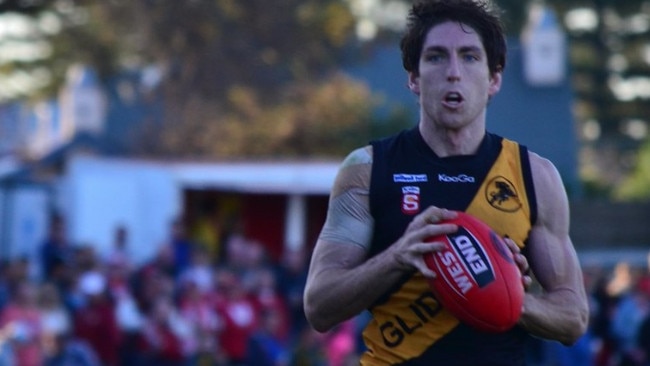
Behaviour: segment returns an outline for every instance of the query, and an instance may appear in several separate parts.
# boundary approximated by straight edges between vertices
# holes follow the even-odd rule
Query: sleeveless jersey
[[[377,254],[399,239],[414,216],[431,205],[469,213],[483,220],[502,236],[508,236],[523,248],[535,219],[536,205],[527,150],[524,146],[487,132],[476,154],[472,155],[440,158],[426,144],[416,127],[385,139],[372,142],[373,158],[370,188],[370,210],[375,222],[370,256]],[[426,279],[418,272],[414,272],[385,294],[369,309],[372,317],[362,335],[367,348],[361,360],[361,365],[523,365],[526,333],[517,326],[507,332],[495,334],[482,333],[462,324],[436,300]]]

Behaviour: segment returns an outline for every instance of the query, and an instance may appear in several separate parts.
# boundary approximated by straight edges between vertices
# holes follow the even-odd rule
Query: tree
[[[622,182],[615,190],[615,198],[628,201],[650,201],[650,140],[649,138],[638,152],[634,170]]]
[[[316,140],[345,140],[354,135],[363,143],[369,135],[346,132],[366,130],[374,101],[366,87],[336,75],[335,70],[348,53],[346,48],[353,35],[353,18],[345,2],[336,0],[279,0],[270,5],[267,1],[199,0],[182,2],[141,0],[72,2],[59,0],[44,5],[34,17],[54,16],[61,25],[59,31],[49,39],[54,50],[47,63],[54,80],[50,85],[55,89],[63,77],[65,67],[74,61],[92,65],[106,82],[128,68],[155,68],[162,76],[160,83],[144,97],[163,100],[163,118],[144,121],[130,130],[135,153],[211,157],[292,154],[340,154],[341,150]],[[317,128],[317,120],[328,121],[329,129]],[[334,130],[345,134],[336,138],[331,136]],[[307,129],[317,129],[322,133],[310,133]],[[152,143],[153,135],[161,139]],[[260,144],[261,139],[271,143]]]
[[[371,93],[367,86],[340,73],[336,73],[318,82],[297,81],[282,88],[275,104],[266,106],[262,101],[261,92],[252,88],[242,87],[232,87],[227,98],[228,111],[217,111],[214,105],[198,100],[191,101],[183,124],[176,124],[170,120],[145,124],[137,135],[147,136],[138,147],[137,154],[144,155],[182,157],[229,157],[267,159],[275,156],[308,158],[339,157],[378,135],[377,125],[396,130],[409,123],[406,111],[394,110],[388,117],[371,119],[373,109],[379,102]],[[193,148],[188,149],[188,141],[192,141]],[[216,116],[219,120],[210,120]]]
[[[634,162],[643,160],[634,158],[648,132],[650,108],[648,101],[650,93],[644,92],[643,83],[650,83],[650,65],[643,51],[650,32],[650,24],[644,12],[645,2],[638,0],[627,1],[593,0],[573,4],[560,1],[552,2],[561,15],[569,15],[565,18],[571,47],[571,59],[573,83],[576,94],[576,120],[583,144],[582,155],[583,179],[601,182],[596,184],[610,188],[605,191],[611,191],[634,171]],[[576,24],[582,20],[583,24]]]

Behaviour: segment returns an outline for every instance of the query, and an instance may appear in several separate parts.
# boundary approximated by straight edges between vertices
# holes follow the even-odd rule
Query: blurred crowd
[[[30,260],[24,259],[6,261],[0,265],[0,366],[144,365],[177,365],[181,366],[242,365],[303,366],[346,365],[357,353],[356,324],[351,321],[326,334],[317,333],[308,326],[303,313],[302,300],[309,254],[302,250],[285,250],[282,258],[271,260],[263,244],[238,233],[230,233],[218,250],[194,240],[181,219],[172,223],[168,240],[162,244],[154,259],[135,265],[129,252],[127,229],[116,227],[111,252],[100,254],[90,245],[74,246],[66,240],[64,220],[60,217],[52,220],[48,236],[40,248],[39,259],[40,275],[33,279]]]
[[[548,342],[532,338],[528,354],[529,364],[536,366],[650,366],[650,275],[647,265],[637,265],[633,266],[626,262],[620,262],[612,267],[597,265],[583,266],[585,285],[590,301],[590,321],[587,333],[575,344],[569,347],[553,342]]]
[[[150,261],[135,264],[128,245],[128,231],[122,227],[116,228],[111,249],[106,253],[98,253],[91,245],[72,245],[66,238],[64,218],[58,217],[52,220],[47,237],[39,248],[38,261],[19,258],[0,262],[0,366],[115,366],[119,365],[238,366],[344,366],[357,364],[361,352],[360,331],[366,318],[362,315],[324,334],[313,331],[306,322],[303,311],[302,298],[309,258],[309,251],[285,249],[280,259],[271,259],[263,244],[235,231],[221,238],[218,248],[204,245],[192,235],[181,220],[171,222],[169,237]],[[529,364],[535,366],[650,366],[650,279],[646,268],[637,268],[621,263],[614,268],[595,267],[585,268],[585,284],[591,299],[591,319],[589,331],[577,344],[569,347],[532,338],[528,350]],[[38,276],[34,275],[33,267],[38,266]]]

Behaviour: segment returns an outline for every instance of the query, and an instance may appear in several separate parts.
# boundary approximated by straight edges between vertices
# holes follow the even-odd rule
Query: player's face
[[[456,22],[448,21],[435,26],[429,30],[424,42],[419,64],[419,75],[409,74],[409,85],[411,90],[419,96],[423,122],[442,129],[459,130],[466,126],[479,124],[484,128],[486,107],[490,97],[498,92],[501,84],[501,73],[490,75],[487,62],[487,56],[479,35],[470,27]]]

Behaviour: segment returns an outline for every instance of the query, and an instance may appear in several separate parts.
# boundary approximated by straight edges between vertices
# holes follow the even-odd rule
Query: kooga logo
[[[438,180],[442,182],[455,183],[472,183],[476,182],[474,177],[463,174],[461,174],[457,176],[449,176],[445,174],[438,174]]]

